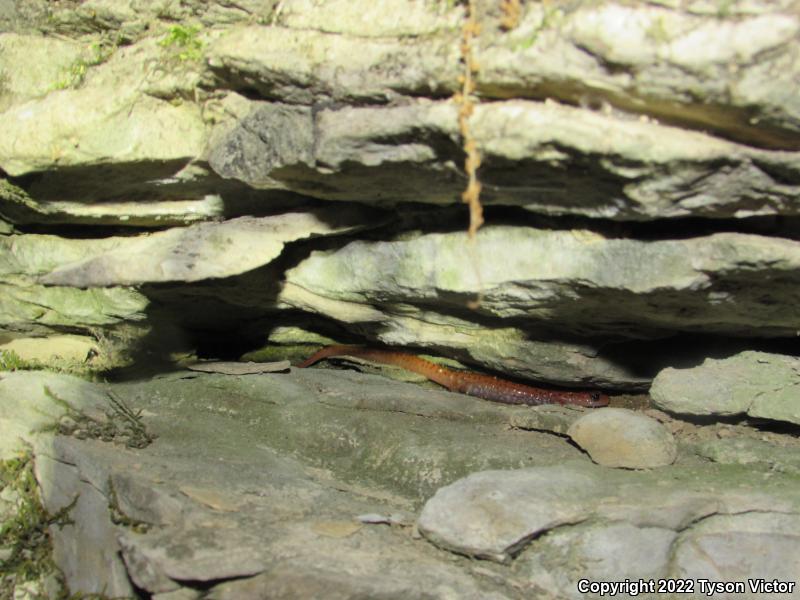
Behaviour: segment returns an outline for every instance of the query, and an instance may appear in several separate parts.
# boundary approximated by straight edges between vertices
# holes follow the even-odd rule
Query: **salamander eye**
[[[602,396],[600,392],[594,391],[590,393],[590,397],[591,401],[596,403],[600,401]]]

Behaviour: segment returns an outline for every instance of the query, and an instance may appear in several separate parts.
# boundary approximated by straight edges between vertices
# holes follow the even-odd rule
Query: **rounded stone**
[[[617,408],[604,408],[590,412],[576,420],[570,427],[567,433],[573,441],[589,454],[593,461],[604,466],[640,469],[664,466],[673,463],[677,455],[677,447],[674,437],[661,423],[652,418],[627,409]]]

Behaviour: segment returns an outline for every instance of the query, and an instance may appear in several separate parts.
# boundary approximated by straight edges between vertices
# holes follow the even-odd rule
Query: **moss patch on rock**
[[[47,513],[40,500],[38,484],[33,473],[33,459],[30,452],[24,452],[13,458],[0,462],[0,516],[2,520],[0,527],[0,600],[8,600],[19,597],[18,592],[26,591],[30,597],[67,598],[68,594],[64,587],[62,575],[53,562],[51,541],[47,529],[52,525],[60,526],[69,523],[70,504],[56,514]]]

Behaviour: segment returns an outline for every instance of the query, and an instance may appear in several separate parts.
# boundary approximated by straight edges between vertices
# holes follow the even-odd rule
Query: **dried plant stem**
[[[462,194],[462,199],[469,207],[470,215],[469,236],[473,241],[477,231],[484,222],[482,206],[480,202],[481,185],[476,174],[481,163],[481,157],[470,128],[469,120],[474,111],[473,93],[475,89],[475,77],[479,68],[473,54],[473,42],[479,33],[480,28],[476,19],[476,0],[469,0],[467,4],[467,15],[462,29],[461,50],[461,57],[463,65],[463,71],[459,78],[461,86],[454,98],[459,105],[458,120],[459,129],[463,140],[463,148],[466,155],[465,162],[465,171],[468,179],[466,188]]]
[[[475,109],[474,92],[476,87],[475,80],[479,67],[473,53],[473,42],[481,30],[477,20],[476,0],[468,0],[466,7],[467,12],[462,31],[460,50],[463,70],[459,78],[460,88],[453,97],[459,107],[458,116],[458,124],[463,143],[463,149],[465,153],[465,172],[467,176],[467,187],[462,193],[462,201],[469,206],[470,222],[468,230],[470,261],[474,269],[478,291],[475,299],[468,303],[469,308],[478,308],[481,304],[483,287],[477,252],[475,246],[477,232],[484,222],[482,206],[480,202],[481,184],[476,174],[481,164],[481,157],[477,144],[470,127],[470,119]]]

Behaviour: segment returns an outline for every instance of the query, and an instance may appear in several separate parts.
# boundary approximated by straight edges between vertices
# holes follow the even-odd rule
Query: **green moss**
[[[177,58],[181,61],[196,61],[202,58],[204,43],[197,37],[202,27],[196,26],[173,25],[169,29],[165,36],[159,41],[159,45],[164,48],[172,50]]]
[[[0,600],[10,600],[15,597],[15,589],[22,584],[41,580],[55,573],[61,588],[60,598],[66,598],[67,594],[63,581],[63,576],[52,561],[52,547],[48,532],[50,525],[61,527],[71,523],[68,515],[78,498],[55,514],[49,514],[42,505],[33,469],[33,458],[29,451],[15,458],[0,462],[0,489],[5,497],[16,498],[12,515],[0,525],[0,547],[5,551],[0,561]]]

